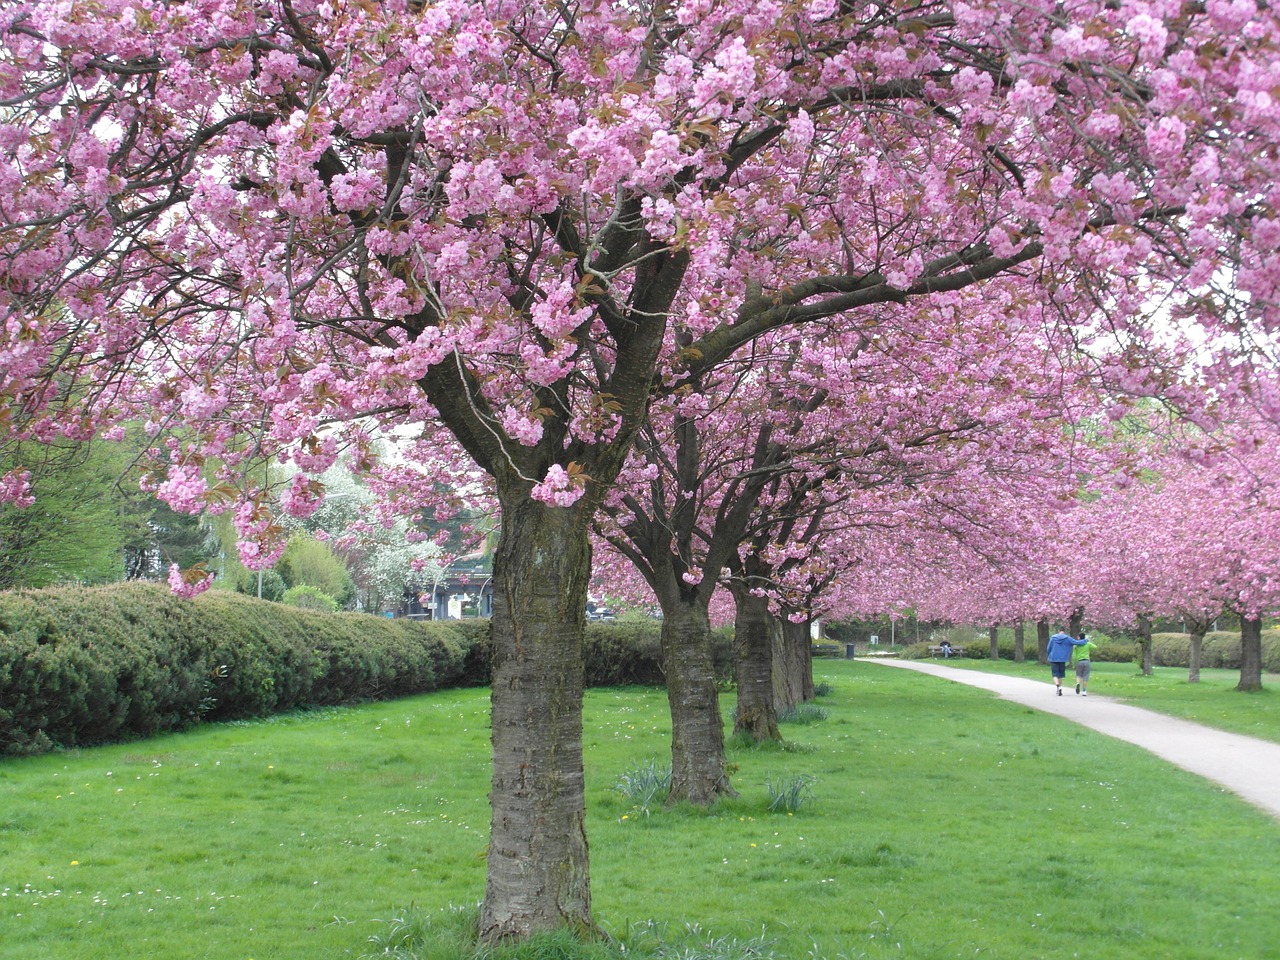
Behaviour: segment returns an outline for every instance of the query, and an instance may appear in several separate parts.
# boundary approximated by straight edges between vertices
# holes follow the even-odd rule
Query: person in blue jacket
[[[1071,657],[1073,647],[1082,645],[1088,642],[1083,635],[1078,639],[1065,632],[1058,632],[1050,637],[1047,645],[1046,658],[1049,663],[1056,688],[1057,695],[1062,697],[1062,680],[1065,675],[1067,663]]]

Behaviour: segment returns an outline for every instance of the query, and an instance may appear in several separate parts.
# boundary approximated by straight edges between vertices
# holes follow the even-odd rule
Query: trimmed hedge
[[[1241,638],[1238,631],[1220,631],[1207,633],[1202,641],[1201,668],[1239,669],[1241,665]],[[1156,665],[1189,668],[1190,650],[1190,636],[1182,633],[1159,633],[1152,636],[1152,652]],[[1263,629],[1262,634],[1262,667],[1265,672],[1280,672],[1280,629]]]
[[[589,622],[586,626],[584,644],[584,682],[586,686],[650,685],[664,686],[666,681],[661,652],[661,623],[657,621],[622,621],[610,623]],[[487,620],[449,621],[450,626],[466,624],[469,651],[463,682],[475,685],[487,685],[490,681],[490,651]],[[732,677],[732,627],[713,629],[713,653],[716,676],[723,682]]]
[[[1240,669],[1241,641],[1238,630],[1206,633],[1202,646],[1202,668]],[[1181,633],[1157,633],[1152,636],[1153,659],[1157,666],[1189,668],[1190,637]],[[1093,657],[1095,662],[1140,663],[1141,649],[1138,643],[1124,640],[1108,639],[1099,642]],[[1280,673],[1280,629],[1264,629],[1262,633],[1262,653],[1263,671]],[[989,639],[982,637],[973,643],[965,645],[967,659],[987,659],[989,650]],[[918,643],[904,648],[900,655],[906,659],[929,659],[929,643]],[[1013,660],[1013,639],[1002,630],[999,639],[1000,659]],[[1036,637],[1032,634],[1026,638],[1024,650],[1026,659],[1033,661],[1037,658]]]
[[[201,722],[235,720],[312,706],[397,697],[451,686],[488,684],[490,676],[489,620],[472,619],[434,622],[304,610],[225,591],[210,591],[192,600],[180,599],[160,585],[130,583],[94,588],[57,588],[0,594],[0,754],[22,754],[141,738]],[[588,686],[664,683],[658,622],[587,624],[583,675]],[[724,627],[713,634],[716,675],[726,681],[732,674],[732,630]]]
[[[231,720],[309,706],[400,696],[458,683],[463,674],[467,637],[449,624],[422,623],[356,614],[319,614],[217,590],[187,601],[158,585],[130,583],[98,588],[61,588],[0,594],[0,754],[26,753],[144,737],[204,720]]]
[[[1092,657],[1095,662],[1118,662],[1122,663],[1137,662],[1141,656],[1138,644],[1124,641],[1109,640],[1097,643],[1098,648]],[[972,643],[964,643],[965,659],[989,659],[990,639],[984,636]],[[933,644],[923,642],[905,647],[899,655],[905,659],[930,659],[929,647]],[[1007,638],[1002,631],[998,641],[1000,659],[1013,661],[1014,657],[1014,642],[1011,635]],[[1036,635],[1032,632],[1024,639],[1024,657],[1026,661],[1036,662],[1038,655]]]

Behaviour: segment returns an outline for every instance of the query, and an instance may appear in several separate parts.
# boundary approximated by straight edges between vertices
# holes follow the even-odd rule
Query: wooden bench
[[[929,652],[932,657],[944,657],[944,647],[940,645],[929,645]],[[952,644],[951,651],[951,657],[960,657],[964,656],[964,648]]]

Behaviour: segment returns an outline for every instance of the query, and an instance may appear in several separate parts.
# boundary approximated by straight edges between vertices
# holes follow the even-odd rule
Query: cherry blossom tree
[[[1086,545],[1096,571],[1095,601],[1116,622],[1134,618],[1147,632],[1153,616],[1179,616],[1187,622],[1192,641],[1190,679],[1198,679],[1200,641],[1212,620],[1225,608],[1239,613],[1243,623],[1240,690],[1261,689],[1260,619],[1280,609],[1280,559],[1275,548],[1280,511],[1274,444],[1274,424],[1248,416],[1224,424],[1213,434],[1183,429],[1161,438],[1165,455],[1161,470],[1140,483],[1128,485],[1082,510],[1090,535]],[[1144,658],[1144,673],[1150,670],[1149,650]]]
[[[712,371],[651,411],[630,469],[605,504],[613,523],[600,525],[614,548],[630,557],[660,601],[673,723],[672,796],[703,803],[728,790],[710,641],[708,607],[727,567],[736,604],[736,731],[776,738],[775,709],[794,705],[812,685],[807,655],[813,594],[831,578],[834,562],[821,574],[814,559],[822,532],[840,519],[840,504],[858,490],[893,487],[929,507],[945,485],[998,484],[1002,477],[1039,477],[1038,461],[1063,461],[1061,421],[1076,376],[1060,369],[1046,345],[1056,333],[1028,322],[1016,298],[996,297],[997,289],[971,305],[958,294],[928,298],[912,308],[886,307],[862,340],[811,335],[804,340],[761,339],[748,361]],[[780,622],[768,612],[769,596],[785,599],[785,616]],[[792,663],[795,677],[772,665],[775,652],[779,667]],[[775,590],[784,574],[790,579],[784,591]],[[984,357],[971,359],[978,344]]]
[[[593,520],[656,396],[673,393],[771,331],[830,322],[860,335],[883,303],[907,303],[1016,272],[1033,302],[1059,309],[1085,349],[1100,336],[1124,339],[1131,349],[1108,353],[1111,377],[1137,393],[1169,389],[1165,369],[1150,358],[1147,311],[1205,329],[1175,349],[1276,329],[1275,15],[1249,0],[1180,4],[861,3],[687,0],[666,3],[344,0],[101,0],[93,4],[28,0],[0,10],[0,299],[0,428],[30,440],[110,434],[125,417],[145,415],[167,469],[155,492],[180,511],[231,511],[246,565],[269,565],[282,547],[264,464],[298,462],[283,508],[304,515],[324,498],[318,474],[343,457],[360,473],[378,473],[377,437],[422,435],[412,468],[424,488],[474,462],[487,477],[503,517],[495,564],[492,821],[481,934],[488,942],[553,927],[592,930],[581,755],[581,646]],[[20,471],[0,479],[0,496],[21,503],[30,495]]]

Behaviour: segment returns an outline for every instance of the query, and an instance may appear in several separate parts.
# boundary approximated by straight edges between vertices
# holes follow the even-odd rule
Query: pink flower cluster
[[[176,563],[170,565],[167,580],[170,587],[175,595],[186,598],[193,598],[211,587],[215,579],[215,575],[201,570],[193,570],[183,571]]]
[[[534,500],[554,506],[568,507],[577,502],[585,492],[585,483],[582,479],[573,477],[559,464],[553,464],[549,469],[544,479],[533,487],[531,493]]]
[[[8,503],[21,508],[30,507],[35,501],[31,488],[31,476],[28,470],[23,469],[8,473],[0,477],[0,504]]]

